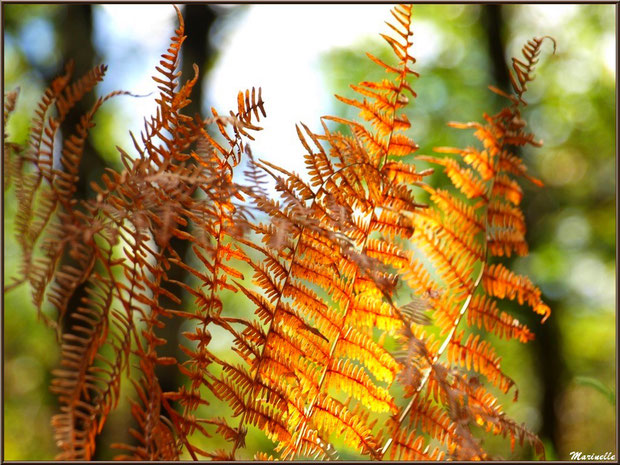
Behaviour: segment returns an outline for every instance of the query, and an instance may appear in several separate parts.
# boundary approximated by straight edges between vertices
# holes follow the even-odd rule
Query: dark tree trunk
[[[74,79],[82,76],[95,66],[99,64],[92,41],[93,27],[93,6],[89,4],[66,5],[66,12],[61,21],[60,26],[62,32],[61,36],[62,57],[66,60],[72,59],[75,63],[74,74]],[[90,182],[99,179],[105,168],[105,164],[88,138],[85,143],[83,158],[80,168],[76,198],[86,198],[90,189]],[[68,115],[62,127],[63,138],[72,133],[79,122],[81,116],[88,112],[96,100],[92,91],[76,104],[74,108]]]
[[[181,82],[194,78],[193,64],[196,63],[200,69],[200,77],[192,92],[191,103],[184,109],[184,113],[192,117],[196,114],[200,114],[205,117],[201,108],[203,100],[202,83],[206,74],[205,65],[210,59],[213,52],[207,43],[210,30],[216,18],[214,11],[206,5],[194,4],[187,4],[182,11],[185,23],[185,33],[187,37],[183,44],[182,51]],[[166,340],[167,344],[161,346],[158,351],[160,356],[171,356],[181,360],[186,356],[179,348],[179,334],[181,319],[175,318],[166,322],[166,326],[157,332],[158,336]],[[163,391],[170,392],[178,390],[181,384],[178,368],[173,365],[157,367],[156,373]],[[185,258],[188,254],[188,242],[173,237],[169,244],[180,257]],[[187,282],[189,278],[188,273],[180,267],[172,266],[167,278],[181,282]],[[176,296],[183,296],[182,307],[190,307],[194,303],[175,285],[165,282],[164,287]],[[160,305],[164,308],[172,308],[176,305],[163,295],[160,299]]]
[[[550,457],[556,460],[564,456],[559,449],[561,445],[561,433],[556,410],[557,401],[561,396],[568,377],[568,369],[561,351],[561,332],[556,318],[553,314],[546,323],[539,328],[535,342],[536,358],[538,362],[538,372],[543,384],[542,406],[542,422],[539,436],[550,440],[558,457]],[[553,302],[548,303],[553,309]]]
[[[213,9],[206,5],[194,4],[186,4],[183,10],[187,37],[184,43],[182,54],[182,72],[185,79],[189,79],[193,77],[193,64],[199,65],[201,80],[203,83],[214,55],[214,51],[209,43],[209,34],[217,16]],[[203,111],[206,107],[202,106],[204,97],[203,92],[202,85],[198,84],[193,90],[192,103],[185,108],[185,113],[190,116],[197,114],[207,115]]]
[[[182,47],[182,81],[190,79],[194,76],[193,63],[199,64],[201,74],[201,79],[193,90],[192,103],[185,108],[185,113],[191,116],[202,113],[201,106],[203,95],[201,81],[205,74],[205,65],[209,60],[213,52],[208,44],[208,35],[216,17],[215,11],[205,5],[186,5],[184,9],[185,31],[187,38]],[[93,27],[93,6],[87,5],[68,5],[60,22],[63,58],[75,60],[74,77],[80,77],[98,63],[92,41]],[[87,139],[80,169],[80,176],[76,198],[87,198],[90,188],[90,182],[100,179],[106,165],[100,157],[91,142]],[[128,424],[117,424],[111,419],[97,439],[97,448],[93,460],[110,459],[100,446],[111,442],[126,441]],[[166,323],[165,327],[157,334],[169,342],[158,349],[159,356],[183,357],[183,353],[178,349],[179,339],[180,319],[175,319]],[[78,102],[68,116],[61,129],[63,135],[71,134],[83,114],[89,111],[95,100],[95,96],[91,93]],[[158,366],[156,371],[162,390],[166,392],[179,390],[181,382],[178,370],[175,366]],[[186,257],[188,250],[186,242],[173,238],[170,245],[180,257]],[[169,274],[170,279],[186,282],[188,277],[185,271],[177,267],[172,267]],[[82,286],[75,291],[68,308],[76,308],[86,293]],[[177,287],[165,281],[162,286],[175,295],[183,295]],[[165,297],[161,297],[159,303],[164,308],[172,308],[176,305]],[[69,317],[64,330],[69,331],[72,323]],[[182,305],[187,306],[192,304],[185,299]]]
[[[482,6],[482,24],[487,32],[487,44],[491,67],[495,85],[505,91],[510,91],[510,81],[507,64],[505,60],[505,45],[502,36],[502,29],[504,22],[502,11],[502,5],[496,4],[492,4]]]
[[[78,79],[99,63],[96,56],[92,40],[93,32],[93,6],[89,4],[66,5],[64,13],[60,18],[59,27],[61,32],[59,35],[62,52],[61,56],[65,62],[62,66],[69,60],[73,60],[74,68],[72,80]],[[85,142],[79,170],[79,178],[74,198],[79,200],[88,198],[90,190],[90,182],[99,180],[104,171],[106,165],[88,137]],[[89,112],[96,100],[95,92],[91,91],[75,104],[74,108],[69,112],[61,127],[61,131],[63,140],[73,134],[83,115]],[[63,332],[71,332],[73,325],[80,322],[71,318],[71,312],[79,306],[86,295],[85,286],[81,285],[76,288],[68,304],[68,316],[63,323]],[[101,455],[102,445],[108,443],[109,428],[105,428],[103,432],[96,439],[96,448],[93,460],[108,458]]]

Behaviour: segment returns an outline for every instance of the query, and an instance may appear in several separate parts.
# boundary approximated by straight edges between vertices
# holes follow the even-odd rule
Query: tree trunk
[[[194,4],[187,4],[182,11],[185,23],[185,33],[187,37],[182,46],[181,84],[194,76],[193,64],[196,63],[200,69],[200,79],[192,90],[191,103],[184,109],[184,113],[192,117],[196,114],[202,114],[201,106],[203,99],[202,85],[205,75],[205,65],[209,60],[213,51],[208,45],[208,36],[216,17],[214,11],[206,5]],[[182,361],[186,356],[179,348],[180,326],[182,322],[179,317],[166,322],[166,326],[157,332],[157,336],[169,341],[164,345],[160,346],[158,352],[160,356],[170,356]],[[177,391],[181,385],[182,380],[177,367],[173,365],[158,365],[156,371],[163,393]],[[180,257],[184,258],[188,257],[189,242],[173,237],[170,241],[170,246]],[[162,286],[175,295],[184,297],[181,305],[185,308],[190,307],[194,304],[182,290],[170,283],[164,282]],[[177,266],[171,266],[167,278],[181,282],[187,282],[189,278],[188,272]],[[176,305],[165,296],[161,296],[159,303],[164,308],[172,308]]]

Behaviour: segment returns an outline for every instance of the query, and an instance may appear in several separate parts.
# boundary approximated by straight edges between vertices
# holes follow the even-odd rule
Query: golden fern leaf
[[[436,152],[460,155],[465,166],[453,159],[421,156],[417,159],[441,165],[454,186],[467,198],[478,202],[471,206],[457,200],[447,192],[422,186],[430,195],[433,206],[430,213],[417,214],[413,222],[418,227],[412,238],[416,246],[422,250],[431,267],[428,273],[437,273],[448,290],[432,300],[437,324],[444,339],[439,347],[425,347],[422,353],[431,366],[423,370],[418,357],[413,359],[408,367],[411,399],[407,405],[394,419],[398,436],[391,437],[381,449],[384,454],[403,433],[401,429],[405,418],[428,392],[435,392],[435,399],[444,398],[451,415],[462,415],[463,409],[454,409],[454,393],[446,378],[437,377],[437,365],[443,353],[448,352],[448,363],[456,363],[480,373],[505,392],[515,383],[501,371],[500,360],[489,343],[476,335],[456,331],[467,313],[467,323],[525,342],[533,338],[528,329],[505,313],[500,314],[492,298],[509,298],[529,305],[546,319],[551,311],[542,301],[540,291],[526,278],[515,275],[502,265],[488,263],[488,257],[527,253],[524,216],[518,207],[523,192],[508,175],[522,176],[537,182],[527,174],[524,164],[512,151],[512,147],[528,143],[536,145],[533,135],[524,133],[519,107],[525,103],[523,99],[543,39],[533,39],[524,48],[525,63],[513,58],[514,69],[517,76],[512,81],[516,97],[510,97],[512,104],[494,116],[483,115],[487,123],[449,123],[454,127],[475,130],[475,136],[483,143],[484,149],[439,147]],[[457,458],[484,457],[477,445],[463,430],[463,442],[455,446],[454,453]],[[406,275],[409,281],[418,277],[428,283],[428,274],[420,271],[427,264],[415,264]],[[410,341],[425,341],[426,337],[413,331],[407,336]],[[417,287],[420,291],[433,290],[432,283]],[[464,423],[473,423],[473,418],[465,414]],[[475,294],[481,285],[487,295]],[[423,389],[428,383],[434,383],[427,392]]]
[[[373,85],[365,82],[358,86],[362,94],[376,99],[376,103],[360,102],[340,97],[344,101],[360,108],[363,116],[377,129],[377,135],[352,122],[352,128],[362,142],[329,131],[324,124],[324,135],[314,134],[304,126],[305,134],[297,127],[300,140],[307,152],[306,161],[313,180],[308,186],[296,175],[266,162],[261,165],[276,181],[284,202],[282,207],[256,198],[257,206],[280,222],[289,231],[295,231],[292,255],[278,251],[278,265],[270,268],[255,266],[257,283],[262,287],[265,297],[274,303],[266,313],[263,303],[259,305],[259,314],[270,314],[266,348],[257,364],[257,376],[283,383],[265,368],[281,370],[280,365],[265,365],[264,359],[275,359],[297,378],[307,403],[303,422],[299,423],[294,416],[289,419],[296,438],[287,451],[320,450],[322,438],[311,436],[317,443],[299,448],[309,440],[308,432],[320,426],[325,419],[316,413],[316,402],[336,389],[342,389],[370,409],[391,409],[391,398],[368,377],[366,369],[379,379],[392,380],[398,367],[388,354],[367,335],[369,326],[379,321],[384,328],[393,330],[400,325],[389,306],[385,310],[381,301],[382,292],[371,290],[387,285],[377,268],[377,259],[392,266],[404,267],[405,260],[394,247],[370,240],[369,236],[376,227],[374,221],[362,225],[352,214],[356,207],[369,211],[379,202],[386,202],[392,209],[403,208],[413,210],[418,207],[400,183],[387,176],[396,168],[411,177],[417,173],[393,162],[388,170],[376,170],[380,159],[372,156],[377,144],[385,149],[380,154],[402,155],[416,147],[399,132],[410,127],[406,117],[397,116],[395,111],[406,103],[402,92],[410,88],[404,78],[412,71],[407,67],[413,60],[408,54],[400,56],[405,61],[400,65],[403,71],[393,84]],[[306,282],[322,288],[344,313],[327,311],[328,305],[315,293],[310,291]],[[400,44],[407,50],[409,33],[397,27],[398,41],[388,40],[396,52]],[[409,28],[409,7],[398,7],[393,14]],[[293,348],[311,364],[293,362],[288,352]],[[304,311],[300,314],[281,302],[283,295]],[[362,362],[365,368],[353,368],[348,359],[367,359]],[[273,251],[262,249],[268,263],[274,263]],[[273,243],[270,231],[263,230],[264,242]],[[270,339],[287,342],[284,351]],[[244,291],[252,300],[261,302],[250,290]],[[289,399],[289,412],[298,399]],[[329,154],[323,147],[323,141],[331,147]],[[362,249],[362,255],[354,251],[354,244]],[[393,368],[386,371],[384,363]],[[345,415],[343,406],[340,414]]]
[[[516,275],[501,264],[494,264],[488,268],[483,277],[483,284],[486,291],[489,295],[502,299],[506,298],[512,300],[516,300],[521,304],[527,303],[535,312],[543,316],[543,322],[548,318],[551,312],[550,308],[541,300],[541,292],[527,277]]]
[[[448,349],[448,359],[450,363],[456,363],[465,367],[469,370],[473,370],[485,376],[503,392],[507,392],[514,385],[514,381],[508,377],[501,371],[500,364],[501,358],[496,355],[494,350],[488,341],[481,340],[479,335],[468,334],[467,341],[463,342],[463,333],[457,333],[450,341]]]
[[[402,429],[394,439],[394,445],[390,454],[390,460],[417,461],[437,461],[444,460],[445,455],[444,452],[437,448],[431,449],[431,445],[425,443],[425,438],[414,431],[408,434]]]
[[[517,339],[524,343],[534,339],[534,335],[526,326],[510,315],[504,312],[500,312],[494,300],[484,295],[478,295],[473,298],[467,313],[468,326],[474,326],[495,333],[501,337]]]

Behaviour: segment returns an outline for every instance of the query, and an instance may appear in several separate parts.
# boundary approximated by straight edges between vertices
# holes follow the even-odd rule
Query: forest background
[[[419,96],[410,108],[413,138],[420,146],[420,153],[432,153],[433,146],[466,144],[444,122],[478,120],[483,111],[499,108],[497,97],[486,89],[488,84],[508,89],[507,62],[529,37],[551,34],[559,45],[555,56],[544,56],[530,89],[525,117],[545,147],[522,153],[534,174],[545,182],[545,188],[526,191],[524,205],[531,255],[515,260],[514,269],[533,278],[554,314],[543,326],[521,317],[536,333],[536,340],[529,344],[497,343],[506,372],[515,379],[521,394],[518,404],[505,403],[507,413],[539,434],[545,443],[548,459],[568,460],[570,452],[616,455],[616,201],[616,106],[616,5],[575,5],[416,5],[413,51],[421,77],[412,84]],[[194,62],[201,67],[202,86],[197,86],[193,111],[234,108],[237,90],[261,85],[269,116],[252,149],[257,156],[303,173],[302,148],[297,141],[294,126],[300,120],[316,131],[321,114],[353,115],[331,95],[347,93],[348,84],[378,77],[362,51],[380,56],[388,51],[377,38],[389,5],[263,5],[223,6],[184,5],[187,39],[182,53],[184,71]],[[144,95],[156,90],[150,75],[175,26],[175,13],[171,5],[25,5],[4,3],[4,93],[20,86],[19,105],[7,129],[14,141],[25,142],[33,109],[46,84],[59,73],[68,58],[75,59],[77,76],[101,61],[109,66],[107,78],[97,91],[102,94],[117,88]],[[50,373],[59,359],[54,333],[37,320],[25,286],[4,296],[4,419],[4,459],[47,460],[56,454],[49,420],[54,412],[56,399],[49,391]],[[91,138],[84,186],[116,158],[114,146],[131,147],[129,132],[139,133],[144,118],[153,112],[153,96],[142,98],[121,97],[101,107]],[[4,193],[4,283],[16,273],[17,251],[13,227],[15,204],[11,189]],[[122,419],[128,406],[122,403],[103,433],[110,436],[128,430]]]

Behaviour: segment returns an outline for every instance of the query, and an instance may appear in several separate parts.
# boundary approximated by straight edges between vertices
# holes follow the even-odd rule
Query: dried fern
[[[119,148],[123,170],[108,169],[93,186],[93,198],[78,201],[75,196],[84,143],[101,104],[121,91],[99,98],[64,142],[59,167],[54,167],[52,151],[66,113],[102,80],[106,66],[99,66],[71,84],[71,65],[45,92],[34,117],[28,148],[4,140],[5,185],[14,185],[18,204],[16,227],[22,254],[20,278],[4,290],[28,282],[36,308],[59,332],[62,358],[51,384],[61,410],[52,420],[62,460],[91,460],[96,440],[128,379],[131,385],[132,441],[115,445],[124,460],[229,459],[243,458],[247,429],[255,426],[276,444],[274,455],[258,454],[256,459],[336,459],[335,437],[368,458],[398,460],[489,459],[474,428],[510,438],[511,447],[528,440],[540,456],[545,452],[536,436],[506,417],[487,384],[506,394],[516,383],[501,369],[501,356],[480,331],[523,342],[533,339],[532,331],[500,307],[499,300],[509,299],[530,307],[545,320],[551,311],[530,279],[513,273],[497,258],[528,254],[518,177],[534,182],[514,148],[526,144],[538,145],[520,117],[524,99],[544,38],[530,40],[523,50],[524,60],[513,59],[512,94],[508,106],[482,123],[449,123],[456,128],[473,129],[481,148],[436,148],[436,152],[457,157],[416,155],[418,146],[406,134],[411,125],[403,110],[416,95],[409,80],[413,75],[411,5],[393,8],[389,35],[383,34],[397,61],[391,65],[369,54],[369,58],[387,73],[386,79],[351,86],[359,99],[337,98],[360,111],[358,120],[324,116],[320,134],[301,124],[297,129],[311,181],[269,162],[254,159],[249,144],[265,111],[260,88],[238,93],[237,109],[222,117],[214,108],[210,118],[188,117],[180,111],[188,105],[199,74],[183,82],[177,67],[184,36],[183,17],[153,77],[158,86],[157,110],[134,141],[134,156]],[[172,317],[192,322],[181,347],[184,359],[157,354],[166,341],[157,334]],[[186,381],[174,392],[163,391],[155,369],[162,365],[174,365]],[[425,181],[433,169],[418,170],[419,162],[437,164],[454,185],[453,191],[434,188]],[[238,292],[255,311],[255,318],[243,318],[224,306],[223,295]],[[212,349],[212,334],[226,334],[234,343],[225,358]],[[228,444],[223,449],[203,450],[195,437],[218,436]],[[265,176],[274,179],[281,199],[270,199],[263,185]],[[189,244],[190,257],[181,257],[170,244],[173,237]],[[247,159],[246,185],[232,181],[242,159]],[[212,404],[219,402],[231,409],[228,419],[212,414]],[[17,92],[5,97],[4,120],[14,110]],[[188,272],[192,282],[175,281],[174,269]],[[54,305],[56,315],[43,315],[43,302]],[[428,205],[415,200],[422,190],[429,194]],[[76,306],[72,299],[79,287],[86,291]],[[182,306],[182,293],[194,297],[190,307]],[[403,350],[391,352],[387,341],[398,341]],[[398,305],[402,292],[412,296],[406,304]],[[253,273],[253,285],[243,274]]]

